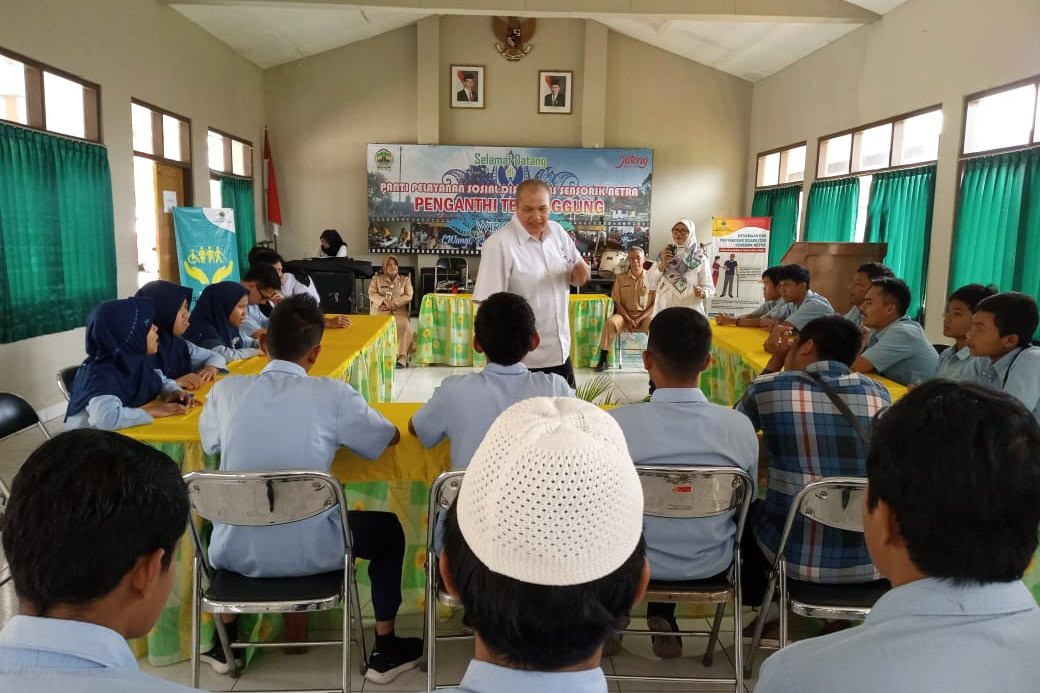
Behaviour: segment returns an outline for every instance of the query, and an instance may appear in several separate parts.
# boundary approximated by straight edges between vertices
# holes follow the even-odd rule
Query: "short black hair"
[[[792,281],[797,284],[805,283],[808,288],[810,286],[811,274],[807,268],[797,264],[787,264],[779,267],[777,275],[777,284],[781,281],[788,280]]]
[[[873,261],[863,263],[857,267],[856,272],[864,274],[871,280],[886,277],[895,277],[894,272],[887,266],[882,263]]]
[[[641,583],[645,558],[645,543],[642,536],[630,557],[611,574],[593,581],[576,585],[556,586],[530,584],[492,571],[479,560],[463,537],[454,505],[447,511],[443,551],[469,621],[489,651],[513,667],[538,671],[557,671],[584,661],[593,656],[610,634],[622,626],[622,621],[633,605]]]
[[[1029,346],[1040,322],[1036,301],[1029,295],[1019,292],[1002,292],[983,299],[976,306],[974,312],[986,312],[991,314],[1000,336],[1017,335],[1019,339],[1018,346],[1024,348]]]
[[[878,287],[885,301],[894,305],[900,317],[904,316],[909,308],[911,297],[911,290],[904,280],[893,277],[883,277],[871,280],[872,287]]]
[[[185,532],[189,509],[188,496],[178,465],[164,453],[118,433],[91,429],[76,429],[61,434],[43,443],[30,455],[13,480],[10,498],[0,526],[3,546],[19,599],[32,606],[38,616],[45,616],[56,605],[84,605],[105,596],[115,588],[141,556],[163,549],[162,567],[168,570],[177,542]]]
[[[996,286],[973,283],[960,287],[949,296],[948,301],[957,300],[967,305],[972,312],[974,312],[979,302],[988,297],[997,294]]]
[[[530,352],[533,339],[537,331],[534,313],[526,299],[516,294],[505,292],[497,292],[481,302],[474,320],[474,336],[490,362],[502,365],[512,365],[519,362]]]
[[[256,246],[249,251],[248,260],[250,265],[257,263],[270,264],[268,265],[284,264],[284,258],[278,253],[275,250],[261,246]]]
[[[1005,582],[1020,580],[1037,547],[1040,507],[1040,428],[1030,412],[1012,396],[979,384],[938,379],[920,384],[875,420],[867,462],[868,504],[873,509],[881,499],[891,507],[914,565],[929,576],[976,583]]]
[[[692,379],[702,371],[709,355],[712,341],[712,332],[707,319],[698,311],[684,307],[671,307],[663,310],[651,319],[646,350],[652,355],[655,365],[670,377]]]
[[[839,315],[830,315],[813,319],[800,330],[797,337],[799,343],[803,343],[811,339],[815,346],[819,360],[837,361],[851,367],[859,353],[862,337],[860,329],[852,322]]]
[[[252,264],[243,277],[243,281],[247,281],[254,282],[258,288],[266,290],[281,290],[282,286],[276,270],[273,265],[265,263],[258,262]]]
[[[778,265],[769,267],[762,272],[761,277],[764,279],[769,279],[774,285],[779,284],[781,273],[781,266]]]
[[[276,360],[297,361],[307,354],[312,348],[320,343],[325,327],[324,314],[310,294],[298,294],[278,302],[271,314],[266,339],[267,353]]]

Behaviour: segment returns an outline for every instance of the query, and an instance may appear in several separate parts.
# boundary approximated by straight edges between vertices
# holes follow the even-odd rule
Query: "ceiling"
[[[753,82],[765,78],[842,36],[877,19],[908,0],[616,0],[492,0],[481,3],[467,0],[369,0],[365,4],[332,0],[165,0],[168,4],[258,66],[265,69],[327,51],[412,24],[431,14],[508,15],[597,19],[614,31]],[[652,5],[655,14],[634,11]]]

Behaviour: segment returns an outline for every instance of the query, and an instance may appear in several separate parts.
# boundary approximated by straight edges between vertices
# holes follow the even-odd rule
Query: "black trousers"
[[[574,372],[569,356],[562,365],[550,367],[538,368],[531,368],[531,372],[539,372],[557,374],[563,377],[571,388],[576,389],[576,384]]]
[[[398,517],[391,512],[375,511],[348,511],[348,522],[353,542],[353,550],[356,557],[369,560],[368,572],[371,583],[371,594],[376,621],[389,621],[395,619],[402,600],[401,586],[405,545],[404,533]]]

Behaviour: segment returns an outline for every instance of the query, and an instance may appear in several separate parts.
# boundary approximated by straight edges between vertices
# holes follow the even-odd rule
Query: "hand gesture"
[[[195,406],[194,394],[183,391],[174,391],[165,399],[165,403],[181,404],[188,408]]]
[[[659,256],[659,263],[658,263],[660,271],[664,272],[668,263],[673,259],[674,255],[671,251],[669,247],[666,247]]]
[[[763,345],[766,352],[777,358],[784,358],[790,350],[792,342],[793,330],[788,327],[781,325],[777,325],[770,333]]]
[[[205,366],[197,374],[199,383],[200,385],[212,382],[218,374],[218,370],[212,366]]]
[[[163,418],[171,416],[187,414],[188,407],[182,404],[167,402],[156,402],[144,406],[142,409],[154,418]]]
[[[329,328],[336,329],[349,327],[351,324],[349,317],[345,315],[331,315],[325,317],[326,327]]]
[[[198,389],[202,382],[199,374],[193,373],[189,373],[176,379],[177,385],[183,390],[193,390]]]

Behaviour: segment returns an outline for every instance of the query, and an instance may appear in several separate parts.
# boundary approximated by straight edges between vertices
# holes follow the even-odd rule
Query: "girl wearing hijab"
[[[203,291],[190,315],[190,324],[183,337],[199,346],[212,351],[221,356],[228,362],[250,358],[261,354],[258,340],[241,335],[239,328],[246,315],[249,291],[241,283],[228,281],[209,285]]]
[[[157,352],[159,344],[158,328],[154,324],[154,305],[150,298],[136,297],[104,302],[95,308],[88,317],[86,327],[86,358],[78,370],[72,386],[66,417],[66,429],[89,428],[115,430],[152,423],[153,419],[186,413],[192,398],[149,363],[149,356]]]
[[[387,255],[382,262],[382,273],[373,277],[369,284],[370,315],[393,315],[397,324],[398,344],[397,368],[406,367],[413,337],[410,321],[410,305],[413,295],[413,288],[409,277],[399,273],[399,264],[395,255]]]
[[[336,229],[327,229],[320,234],[320,245],[318,254],[314,257],[339,257],[344,258],[348,257],[347,246]]]
[[[694,222],[690,219],[681,219],[671,228],[672,243],[661,252],[658,260],[647,272],[646,284],[648,289],[656,291],[654,310],[655,316],[666,308],[678,306],[691,308],[705,314],[705,299],[715,293],[706,256],[696,243]]]
[[[155,324],[159,329],[159,349],[157,353],[149,357],[153,367],[159,370],[168,378],[174,379],[183,390],[194,390],[213,380],[218,373],[226,373],[226,361],[222,356],[182,338],[189,325],[189,305],[191,298],[191,289],[165,280],[157,280],[145,284],[135,295],[152,299],[155,309]]]

